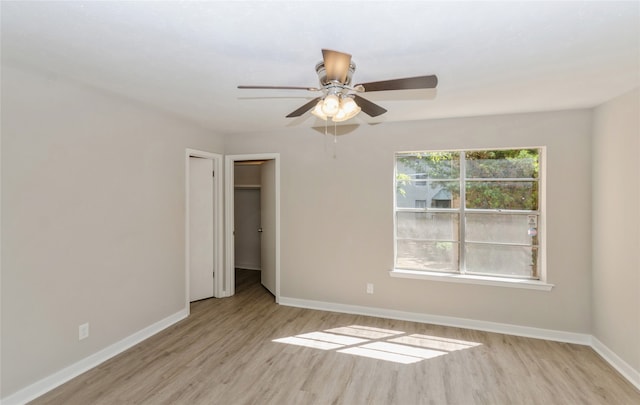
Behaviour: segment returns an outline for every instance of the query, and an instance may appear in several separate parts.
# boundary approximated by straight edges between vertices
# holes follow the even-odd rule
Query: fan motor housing
[[[356,67],[355,63],[353,62],[350,63],[345,82],[341,83],[335,80],[328,80],[327,78],[324,61],[321,61],[317,64],[315,69],[319,79],[321,86],[325,87],[332,85],[344,86],[342,85],[349,86],[351,83],[352,77]]]

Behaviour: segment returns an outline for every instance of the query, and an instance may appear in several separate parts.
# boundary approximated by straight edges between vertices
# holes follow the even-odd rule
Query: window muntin
[[[396,153],[395,212],[395,267],[401,269],[433,271],[515,278],[540,279],[538,225],[540,221],[539,201],[541,149],[508,149],[504,150],[485,150],[403,153]]]

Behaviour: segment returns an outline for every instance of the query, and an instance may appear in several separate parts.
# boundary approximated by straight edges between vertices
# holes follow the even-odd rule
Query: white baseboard
[[[592,342],[591,347],[625,378],[629,381],[640,391],[640,371],[636,370],[594,336],[592,336]]]
[[[189,315],[189,309],[186,308],[147,327],[79,361],[12,394],[7,397],[0,400],[1,405],[24,404],[38,397],[104,362],[183,319]]]
[[[285,297],[281,296],[279,301],[281,305],[334,312],[346,313],[432,324],[455,327],[534,338],[560,342],[578,344],[590,346],[635,387],[640,390],[640,372],[633,368],[610,349],[592,335],[507,324],[461,318],[450,317],[409,312],[370,307],[341,304],[326,302]]]
[[[484,321],[460,318],[425,314],[370,307],[340,304],[292,298],[280,296],[280,304],[282,305],[312,309],[371,316],[447,326],[455,327],[534,338],[585,345],[589,345],[591,341],[591,335],[522,326]]]
[[[640,390],[640,372],[634,369],[595,337],[585,334],[529,327],[468,319],[425,314],[370,307],[341,304],[285,297],[281,296],[279,301],[281,305],[311,309],[394,319],[470,329],[577,344],[590,346],[623,376]],[[0,400],[1,404],[5,405],[24,404],[40,396],[79,375],[93,368],[190,315],[188,309],[184,309],[92,355],[41,380],[36,382],[13,394]]]

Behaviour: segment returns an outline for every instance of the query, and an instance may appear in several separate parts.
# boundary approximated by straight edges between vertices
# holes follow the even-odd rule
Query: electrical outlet
[[[85,339],[89,337],[89,323],[85,323],[80,325],[79,326],[78,330],[79,336],[79,340],[81,340]]]
[[[366,293],[369,294],[373,294],[374,292],[374,287],[373,283],[367,283],[366,286]]]

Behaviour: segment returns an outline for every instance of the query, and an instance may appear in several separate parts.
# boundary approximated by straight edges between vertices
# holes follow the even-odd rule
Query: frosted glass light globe
[[[328,117],[324,114],[322,109],[323,105],[323,101],[321,99],[316,105],[311,112],[313,115],[321,119],[326,121]]]
[[[338,111],[340,107],[340,99],[335,95],[331,94],[326,96],[323,102],[322,111],[325,115],[329,117],[333,117]]]

